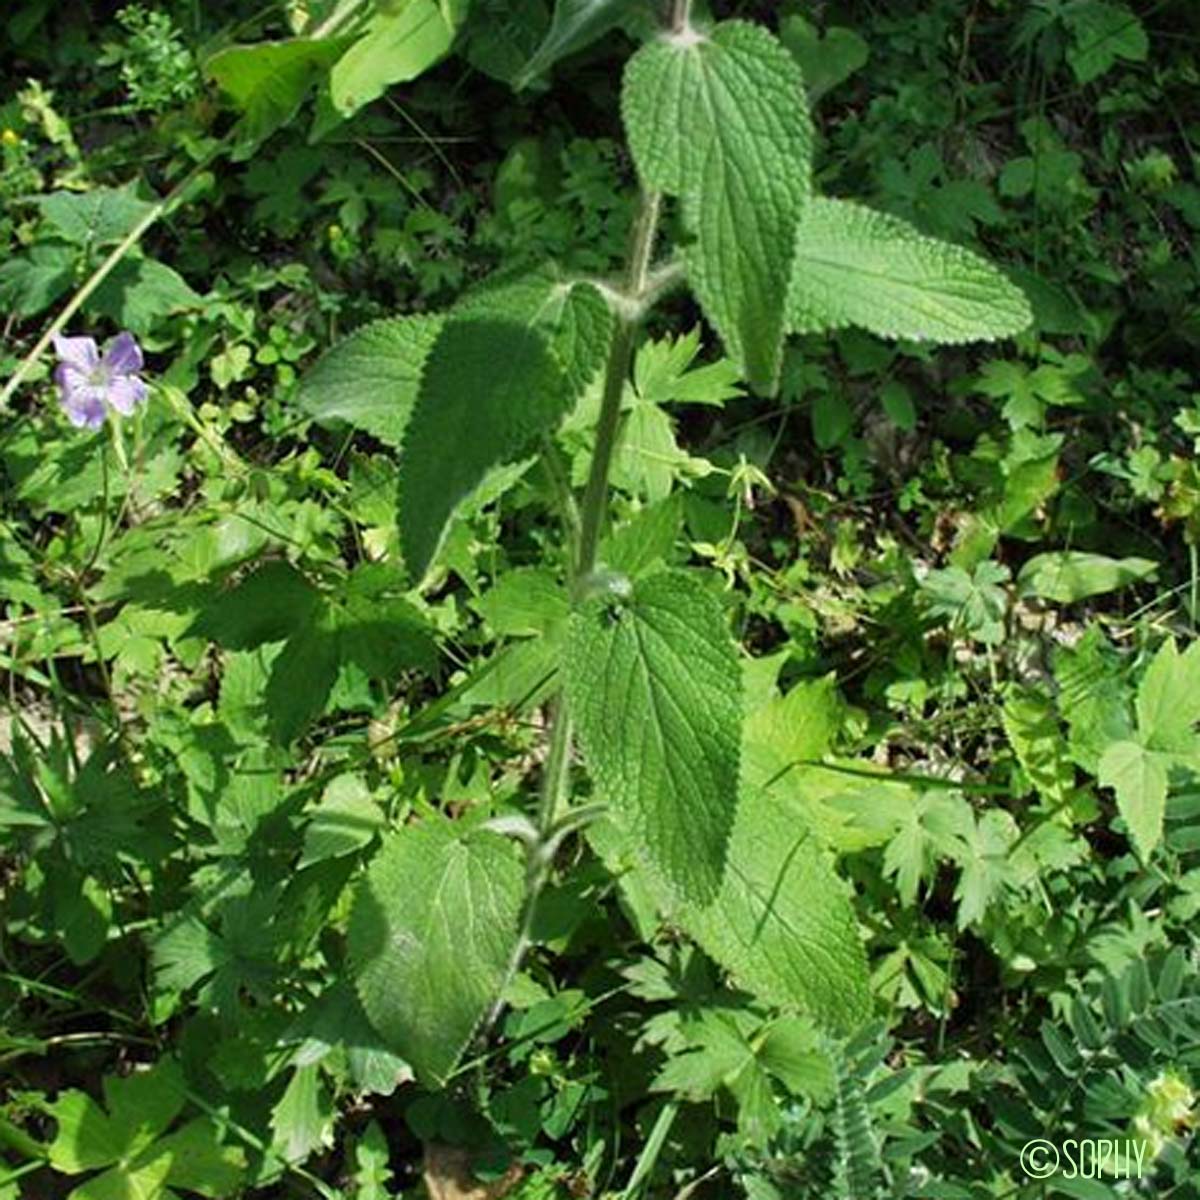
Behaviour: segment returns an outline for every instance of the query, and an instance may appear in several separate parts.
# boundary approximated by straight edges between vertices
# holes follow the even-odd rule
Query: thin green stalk
[[[673,34],[681,33],[689,26],[690,18],[691,0],[671,0],[670,28]]]
[[[593,571],[606,508],[608,477],[617,435],[623,391],[629,373],[658,226],[661,202],[660,194],[644,192],[632,233],[624,291],[615,306],[617,325],[608,359],[596,444],[585,491],[573,585]],[[570,716],[560,694],[554,699],[550,720],[550,741],[543,772],[537,825],[538,841],[528,847],[526,890],[520,930],[498,995],[478,1034],[480,1042],[488,1036],[503,1010],[503,995],[518,972],[531,944],[536,905],[550,872],[554,830],[563,810],[568,788],[572,733]]]
[[[62,331],[75,314],[154,223],[162,217],[175,205],[212,161],[226,146],[230,139],[228,135],[212,147],[209,151],[168,194],[152,206],[74,294],[23,360],[0,392],[0,410],[4,407],[49,345],[55,335]]]
[[[569,764],[571,733],[571,719],[562,698],[558,695],[552,704],[550,743],[543,775],[541,799],[539,810],[538,830],[544,839],[555,826],[563,804]]]
[[[609,474],[617,437],[623,392],[632,362],[637,327],[642,314],[641,305],[647,282],[657,231],[661,205],[661,193],[643,192],[633,229],[623,305],[617,308],[617,326],[607,364],[602,403],[590,471],[583,498],[580,541],[575,580],[580,581],[594,569],[600,534],[605,517]]]

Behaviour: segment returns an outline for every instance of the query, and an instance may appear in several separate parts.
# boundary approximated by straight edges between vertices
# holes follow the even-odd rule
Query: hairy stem
[[[640,313],[640,307],[636,303],[619,307],[616,315],[617,325],[608,360],[594,452],[583,499],[580,540],[575,575],[577,583],[594,569],[597,549],[606,511],[608,480],[619,424],[622,394],[632,361],[638,320],[632,313]],[[646,289],[660,214],[661,194],[654,192],[643,192],[633,230],[625,286],[625,298],[637,302]]]
[[[594,569],[600,534],[604,523],[609,473],[616,440],[624,385],[630,371],[637,330],[643,309],[660,214],[661,198],[659,193],[643,192],[632,232],[622,303],[615,305],[617,326],[608,358],[596,441],[582,505],[579,545],[574,566],[573,587]],[[498,1020],[504,1005],[503,995],[518,972],[532,942],[532,929],[538,899],[550,873],[554,830],[562,813],[568,789],[572,733],[570,715],[560,691],[551,707],[549,748],[543,770],[537,825],[539,841],[528,850],[525,900],[520,929],[499,993],[481,1028],[479,1038],[486,1039]]]
[[[670,16],[669,21],[671,32],[676,34],[681,33],[688,27],[690,20],[691,0],[670,0]]]

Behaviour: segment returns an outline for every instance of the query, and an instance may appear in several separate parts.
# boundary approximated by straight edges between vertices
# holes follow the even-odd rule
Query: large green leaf
[[[845,885],[836,876],[819,841],[795,807],[780,803],[761,790],[746,788],[741,797],[730,842],[724,882],[713,903],[701,908],[682,902],[672,912],[673,919],[702,946],[711,957],[730,971],[736,983],[769,1003],[800,1006],[829,1028],[848,1032],[870,1015],[870,997],[866,959]]]
[[[818,332],[855,325],[885,337],[952,343],[996,339],[1018,333],[1033,321],[1025,295],[983,258],[958,246],[924,236],[905,221],[852,203],[822,197],[808,205],[797,233],[792,279],[787,304],[790,329],[796,332]]]
[[[463,835],[452,823],[436,817],[395,831],[376,857],[356,897],[349,926],[349,949],[358,991],[368,1017],[381,1035],[411,1064],[422,1082],[441,1087],[453,1070],[476,1027],[500,992],[516,941],[523,890],[523,869],[514,844],[486,831]]]
[[[520,458],[532,448],[538,435],[552,430],[567,410],[572,396],[569,380],[546,336],[526,324],[498,317],[448,319],[428,358],[404,441],[399,473],[399,527],[402,550],[410,576],[419,582],[431,563],[452,513],[480,484],[491,468]]]
[[[459,301],[454,310],[456,316],[492,316],[523,323],[547,337],[564,368],[570,385],[572,401],[583,391],[606,361],[613,330],[613,313],[595,286],[588,282],[564,278],[555,266],[549,265],[537,271],[506,280],[488,282]]]
[[[563,663],[566,693],[587,762],[603,798],[612,801],[627,823],[643,834],[651,863],[688,899],[699,904],[711,900],[720,888],[736,803],[739,765],[741,671],[720,603],[695,579],[684,572],[661,572],[637,582],[626,601],[604,594],[584,603],[572,617]]]
[[[344,38],[296,39],[280,42],[230,46],[206,60],[204,71],[230,96],[243,115],[232,158],[236,161],[248,158],[259,144],[294,117],[311,86],[337,61],[351,41]]]
[[[393,447],[400,446],[417,396],[423,365],[442,327],[443,318],[435,315],[416,315],[376,321],[361,327],[327,353],[302,379],[296,399],[302,409],[318,420],[342,419]]]
[[[734,20],[716,26],[708,37],[691,32],[655,39],[629,60],[621,106],[632,152],[643,184],[681,197],[684,221],[691,241],[684,251],[690,283],[705,312],[753,387],[769,395],[778,387],[786,322],[785,309],[797,229],[810,194],[811,128],[800,69],[779,42],[763,28]]]
[[[462,4],[419,0],[399,0],[399,3],[380,5],[365,33],[335,64],[330,74],[330,98],[334,107],[342,116],[349,117],[382,94],[390,84],[414,79],[444,56],[453,42]]]

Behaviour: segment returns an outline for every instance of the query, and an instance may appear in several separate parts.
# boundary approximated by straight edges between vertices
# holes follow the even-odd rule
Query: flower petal
[[[143,358],[141,349],[133,335],[128,332],[122,332],[116,336],[106,349],[103,360],[105,365],[114,375],[129,375],[140,371],[143,366]]]
[[[60,362],[54,369],[54,379],[61,390],[64,403],[70,402],[72,396],[81,390],[92,386],[90,382],[90,373],[79,368],[69,362]]]
[[[126,416],[130,415],[138,404],[144,402],[147,392],[147,388],[144,382],[135,376],[126,374],[121,374],[112,379],[108,385],[106,398],[109,404],[118,412]]]
[[[69,365],[86,375],[91,373],[99,363],[99,354],[95,340],[89,337],[67,337],[55,335],[53,339],[54,348],[61,362]]]
[[[93,385],[83,384],[70,390],[64,389],[62,404],[68,418],[75,427],[85,427],[96,429],[103,425],[106,414],[106,407],[104,401],[104,389]]]

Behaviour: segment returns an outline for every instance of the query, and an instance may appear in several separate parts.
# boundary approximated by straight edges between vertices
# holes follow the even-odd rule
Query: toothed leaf
[[[515,461],[535,448],[538,435],[551,431],[567,410],[573,393],[567,376],[544,333],[523,323],[500,317],[450,318],[429,355],[404,440],[399,472],[399,527],[402,550],[412,580],[420,581],[432,561],[450,517],[461,502],[472,494],[491,468]]]
[[[296,399],[299,407],[317,420],[342,419],[393,447],[400,446],[418,394],[423,366],[442,328],[445,319],[436,315],[418,315],[375,321],[363,326],[334,347],[303,377]]]
[[[628,825],[644,835],[647,855],[654,868],[692,902],[711,901],[720,886],[736,802],[739,762],[741,673],[720,605],[697,581],[683,572],[661,572],[636,583],[627,598],[605,594],[586,603],[573,615],[563,666],[567,698],[588,766],[604,799],[613,802]]]
[[[785,328],[785,308],[797,227],[810,194],[811,126],[800,70],[785,48],[767,30],[737,20],[718,24],[708,36],[691,32],[662,38],[645,46],[629,61],[621,103],[631,150],[644,185],[681,197],[683,219],[690,241],[684,252],[689,281],[700,304],[749,382],[762,394],[773,394],[778,388]]]
[[[1025,295],[996,268],[977,254],[946,242],[924,236],[905,221],[852,203],[822,198],[810,203],[799,226],[788,306],[789,325],[794,332],[806,333],[858,326],[883,337],[947,343],[996,340],[1020,332],[1033,321]]]
[[[422,1083],[442,1087],[501,988],[516,941],[523,888],[523,872],[516,846],[500,836],[480,831],[465,833],[440,817],[395,830],[378,853],[356,895],[348,932],[349,951],[358,993],[368,1018],[381,1036],[411,1065]]]

